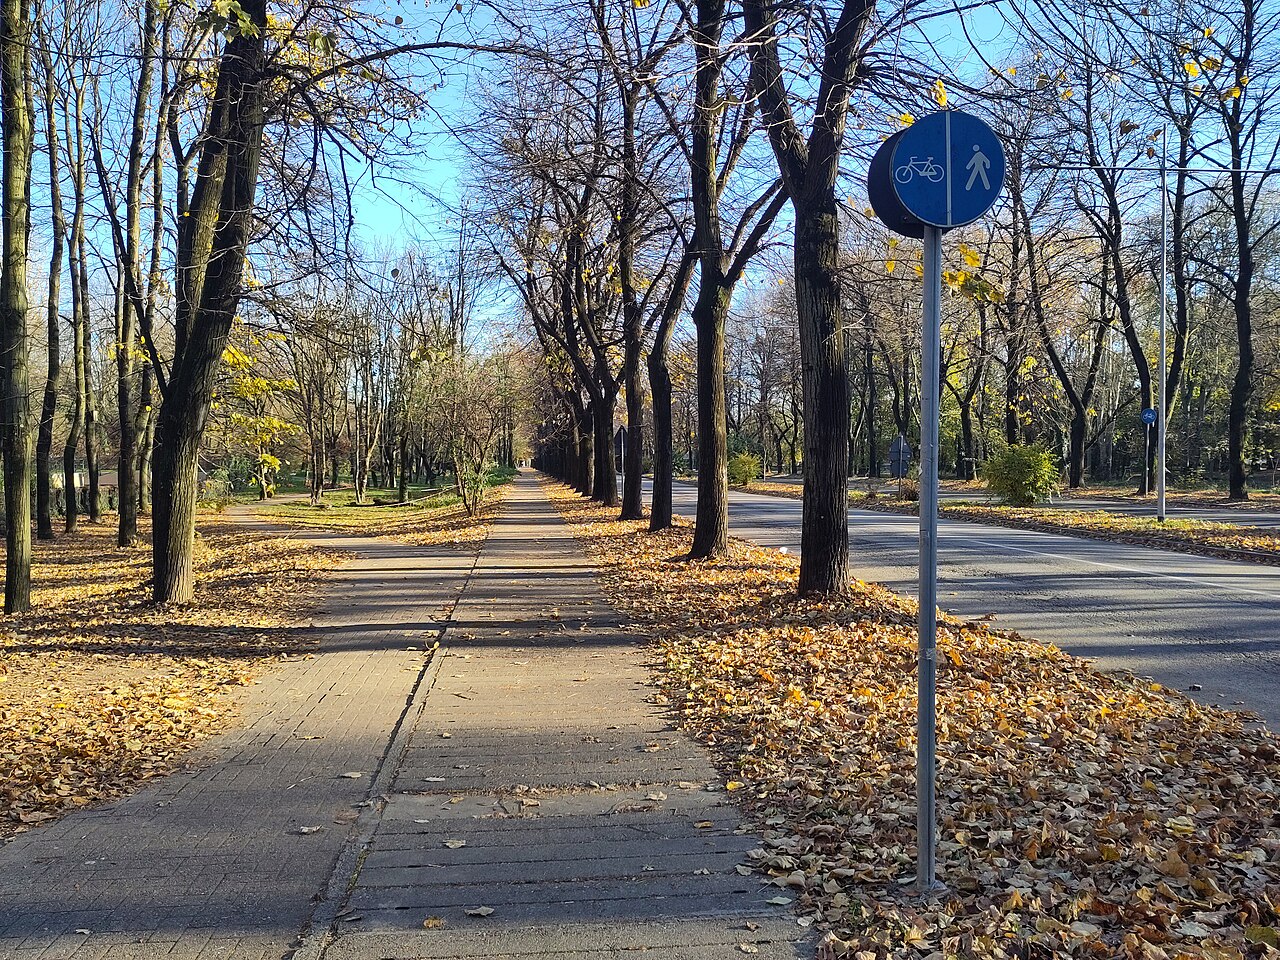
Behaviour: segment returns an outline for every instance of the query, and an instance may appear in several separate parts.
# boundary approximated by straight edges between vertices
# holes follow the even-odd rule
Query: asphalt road
[[[1214,506],[1169,499],[1166,505],[1166,516],[1173,519],[1180,518],[1263,527],[1280,527],[1280,511],[1245,507]],[[1154,517],[1157,511],[1154,496],[1144,501],[1108,496],[1104,492],[1093,496],[1077,496],[1039,505],[1068,510],[1106,510],[1116,513],[1138,516]],[[943,503],[965,501],[981,505],[999,502],[981,490],[942,488],[939,496]],[[803,480],[797,475],[768,476],[770,482],[802,484]],[[851,480],[849,486],[851,490],[865,491],[865,480]],[[884,479],[879,480],[880,490],[893,490],[895,481]]]
[[[1280,730],[1280,567],[1222,560],[1068,536],[943,520],[939,532],[939,606],[966,619],[994,613],[995,625],[1049,641],[1070,652],[1093,659],[1101,669],[1126,669],[1184,691],[1204,702],[1255,711],[1274,730]],[[850,510],[851,568],[857,577],[884,584],[905,595],[917,595],[918,521],[913,517],[858,510]],[[731,533],[769,547],[799,551],[801,503],[794,499],[730,492]],[[696,488],[678,482],[674,496],[676,512],[692,518],[696,509]]]

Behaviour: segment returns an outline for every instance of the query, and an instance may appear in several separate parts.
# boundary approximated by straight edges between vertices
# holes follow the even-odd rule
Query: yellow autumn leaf
[[[946,87],[942,79],[938,78],[934,83],[931,90],[931,96],[935,103],[940,107],[946,107],[948,98]]]

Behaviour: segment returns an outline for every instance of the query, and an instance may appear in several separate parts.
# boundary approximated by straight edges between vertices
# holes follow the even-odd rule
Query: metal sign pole
[[[917,751],[917,886],[919,894],[926,894],[936,886],[937,813],[936,808],[936,676],[937,600],[936,591],[937,555],[939,394],[941,339],[941,228],[925,225],[923,240],[923,322],[921,379],[921,428],[919,521],[919,609]]]
[[[917,751],[917,895],[927,896],[944,889],[937,876],[938,821],[936,788],[937,580],[938,457],[941,342],[942,232],[974,222],[988,212],[1002,189],[1006,170],[1004,147],[989,125],[969,113],[947,110],[926,116],[887,138],[874,155],[868,175],[868,196],[877,215],[894,232],[923,240],[923,318],[920,402],[921,406]]]
[[[1168,267],[1167,217],[1168,211],[1167,180],[1167,129],[1162,146],[1160,177],[1161,213],[1161,258],[1158,349],[1159,355],[1157,425],[1158,470],[1157,481],[1157,520],[1162,523],[1166,520],[1166,413],[1167,409],[1166,392],[1167,367],[1166,342]]]

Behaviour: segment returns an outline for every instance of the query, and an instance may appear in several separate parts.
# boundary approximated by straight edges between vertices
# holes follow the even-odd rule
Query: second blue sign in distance
[[[990,208],[1002,189],[1005,172],[1004,151],[999,139],[987,124],[973,115],[957,111],[942,111],[921,118],[902,133],[893,151],[890,163],[892,185],[903,206],[921,222],[945,229],[960,226],[976,221]]]

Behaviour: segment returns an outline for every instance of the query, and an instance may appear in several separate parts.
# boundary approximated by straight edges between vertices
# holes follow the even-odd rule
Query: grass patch
[[[824,933],[823,957],[1015,958],[1110,957],[1144,960],[1273,956],[1280,923],[1280,744],[1245,715],[1206,707],[1146,679],[1102,673],[1053,646],[944,617],[939,630],[940,873],[950,892],[926,901],[906,898],[901,886],[914,878],[916,607],[881,587],[856,581],[848,597],[819,600],[796,598],[797,559],[737,542],[722,561],[687,562],[691,527],[653,534],[554,485],[550,492],[596,561],[607,595],[658,640],[664,693],[689,732],[717,752],[729,787],[764,834],[764,844],[744,859],[765,883],[761,897],[782,896]]]
[[[386,500],[399,495],[395,490],[378,491],[371,489],[367,492],[368,505],[357,505],[352,490],[330,491],[322,505],[312,506],[306,499],[263,504],[257,514],[264,519],[287,525],[320,529],[357,536],[384,537],[418,545],[477,543],[484,539],[489,523],[499,510],[507,488],[500,485],[489,489],[478,513],[473,517],[467,514],[453,487],[431,494],[419,489],[419,497],[406,503],[374,503],[375,499]]]

